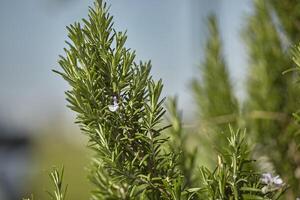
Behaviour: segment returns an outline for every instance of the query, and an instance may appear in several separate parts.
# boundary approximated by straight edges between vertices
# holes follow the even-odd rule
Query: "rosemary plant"
[[[64,169],[63,167],[60,173],[57,169],[54,169],[50,174],[50,179],[51,179],[54,186],[54,191],[52,192],[48,192],[48,193],[51,197],[52,200],[64,200],[66,199],[67,189],[67,185],[65,188],[63,185],[63,181]]]
[[[125,47],[127,37],[125,33],[115,31],[113,24],[113,18],[109,13],[107,4],[101,0],[95,0],[94,7],[90,7],[88,19],[83,19],[81,23],[75,23],[67,27],[69,34],[68,46],[65,50],[65,55],[60,57],[59,63],[63,71],[54,71],[69,83],[70,89],[66,93],[69,108],[77,113],[76,122],[89,139],[89,146],[95,153],[90,165],[90,171],[89,178],[94,185],[94,189],[91,195],[91,200],[136,200],[222,200],[236,200],[245,199],[268,200],[279,199],[286,190],[288,186],[280,177],[270,173],[261,173],[251,166],[253,161],[250,157],[245,132],[229,130],[229,134],[223,134],[218,139],[224,142],[216,143],[223,147],[218,153],[216,166],[213,171],[206,167],[202,166],[197,173],[195,160],[198,154],[187,150],[187,135],[188,131],[183,128],[180,114],[177,110],[177,103],[175,99],[169,103],[169,125],[162,121],[166,111],[163,106],[165,98],[160,98],[163,86],[162,81],[154,81],[150,74],[151,62],[135,62],[135,52]],[[194,88],[198,95],[200,108],[204,116],[213,118],[219,115],[234,114],[238,113],[238,107],[234,98],[228,76],[226,66],[221,55],[220,42],[215,19],[211,17],[210,26],[212,35],[207,46],[208,51],[204,68],[204,83],[194,82]],[[66,200],[66,189],[62,183],[63,171],[54,170],[50,175],[54,186],[54,191],[49,193],[51,198],[55,200]],[[221,81],[223,88],[215,88],[214,79]],[[214,124],[217,132],[225,129],[222,125]],[[295,60],[299,67],[300,53],[295,53]],[[166,134],[166,128],[173,137],[170,141]],[[216,100],[212,92],[217,92],[221,98]],[[205,156],[211,156],[208,152]]]
[[[202,176],[200,193],[201,199],[217,200],[218,199],[234,200],[245,199],[263,199],[267,200],[271,199],[274,200],[279,199],[287,188],[287,186],[279,176],[274,176],[269,173],[260,174],[252,170],[251,163],[253,160],[249,159],[249,149],[246,142],[245,136],[245,132],[241,132],[240,130],[235,131],[230,128],[230,136],[227,137],[228,143],[226,147],[218,157],[218,162],[216,168],[212,171],[205,167],[201,167],[200,171]]]
[[[165,111],[163,107],[164,98],[160,97],[163,86],[162,81],[155,82],[150,75],[151,62],[135,62],[135,52],[125,47],[127,37],[125,33],[117,32],[113,26],[112,17],[108,12],[108,8],[105,2],[97,0],[93,8],[89,9],[89,20],[84,19],[82,24],[78,23],[68,26],[70,42],[67,42],[68,46],[65,50],[65,56],[61,56],[59,62],[64,72],[54,71],[65,79],[72,88],[66,93],[70,108],[77,113],[77,122],[89,139],[89,146],[96,152],[91,165],[90,179],[95,186],[92,199],[178,199],[187,194],[181,186],[182,177],[176,166],[178,157],[175,153],[166,151],[162,148],[167,139],[162,135],[162,131],[170,126],[163,126],[161,122]]]

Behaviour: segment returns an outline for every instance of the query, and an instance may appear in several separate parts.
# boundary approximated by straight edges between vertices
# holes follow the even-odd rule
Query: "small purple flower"
[[[283,181],[278,175],[273,178],[273,183],[278,186],[281,186],[283,183]]]
[[[112,105],[108,105],[108,109],[112,112],[114,112],[118,110],[119,106],[117,101],[117,97],[115,96],[113,96],[113,104]]]
[[[284,183],[283,184],[283,180],[282,180],[279,175],[275,176],[274,176],[270,173],[263,173],[261,179],[260,179],[262,183],[266,184],[266,185],[278,187],[282,187]]]
[[[274,176],[270,173],[263,173],[261,178],[260,181],[264,184],[266,185],[262,188],[262,193],[266,194],[266,193],[275,189],[275,190],[280,188],[284,186],[284,182],[283,181],[280,177],[279,175],[275,176]]]
[[[265,184],[270,184],[272,181],[272,177],[271,173],[263,173],[261,178],[261,182]]]

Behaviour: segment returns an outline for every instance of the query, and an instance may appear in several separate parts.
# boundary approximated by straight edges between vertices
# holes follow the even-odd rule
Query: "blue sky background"
[[[121,31],[127,30],[128,34],[127,46],[137,51],[138,59],[147,60],[151,59],[153,66],[152,73],[156,79],[162,78],[165,86],[164,95],[178,95],[181,108],[185,111],[185,116],[192,116],[194,107],[191,93],[188,84],[192,77],[197,76],[197,67],[201,62],[205,40],[208,35],[206,24],[206,16],[210,13],[216,13],[218,17],[223,40],[226,59],[229,66],[234,85],[239,97],[243,98],[243,91],[242,87],[246,69],[246,55],[240,35],[241,28],[245,25],[246,14],[251,12],[251,0],[225,0],[112,0],[107,2],[111,5],[111,13],[114,17],[116,28]],[[68,87],[62,79],[50,71],[54,68],[58,69],[57,59],[59,54],[63,53],[62,49],[66,46],[64,42],[67,38],[67,32],[65,26],[87,16],[88,7],[93,1],[65,0],[1,0],[0,7],[0,121],[8,125],[19,126],[32,129],[47,123],[49,119],[59,116],[73,116],[65,107],[64,92]]]

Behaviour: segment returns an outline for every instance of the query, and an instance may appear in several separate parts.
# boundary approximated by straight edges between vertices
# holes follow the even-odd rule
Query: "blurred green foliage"
[[[86,146],[86,139],[79,136],[78,133],[73,131],[74,136],[64,137],[66,129],[52,128],[49,127],[48,130],[42,131],[34,140],[34,168],[38,170],[33,170],[34,172],[33,177],[30,178],[27,190],[31,192],[35,199],[49,199],[49,196],[46,191],[53,191],[53,185],[49,178],[49,174],[54,166],[55,167],[59,168],[63,165],[65,169],[64,178],[64,182],[69,183],[67,194],[67,199],[89,199],[89,193],[92,188],[90,183],[87,178],[88,171],[86,169],[87,165],[90,161],[90,152],[87,151]],[[73,139],[77,137],[82,139],[82,143],[77,143],[79,142]],[[30,192],[23,196],[27,197],[30,196]]]
[[[224,143],[219,136],[222,131],[215,128],[231,123],[236,124],[240,127],[246,127],[248,131],[248,136],[255,148],[252,156],[261,161],[257,165],[259,170],[279,173],[290,184],[291,188],[284,198],[289,199],[294,199],[300,195],[299,191],[300,179],[299,173],[300,169],[298,144],[299,140],[297,133],[299,126],[292,117],[292,113],[299,109],[300,97],[300,90],[299,86],[295,84],[296,78],[295,71],[284,75],[282,73],[293,66],[289,49],[291,44],[297,44],[299,41],[299,24],[300,14],[299,10],[300,2],[292,0],[284,1],[271,0],[267,1],[261,1],[257,0],[253,2],[253,13],[246,20],[243,35],[248,53],[248,66],[246,87],[247,94],[245,102],[237,103],[232,95],[232,90],[230,86],[227,70],[222,57],[220,38],[217,34],[217,29],[210,29],[211,35],[207,42],[207,46],[205,60],[200,69],[205,72],[200,75],[200,82],[194,84],[194,93],[199,106],[200,115],[199,120],[200,143],[204,144],[208,143],[205,135],[208,134],[212,139],[210,143],[213,146],[222,146]],[[211,44],[219,44],[218,51],[214,50],[217,46]],[[206,152],[212,152],[209,146]],[[222,93],[219,91],[227,91]],[[206,121],[210,123],[203,123]]]
[[[235,125],[239,114],[239,106],[237,100],[234,95],[233,89],[226,63],[224,59],[221,39],[219,34],[218,25],[215,16],[210,16],[208,20],[209,37],[206,44],[204,61],[199,68],[199,78],[192,80],[191,86],[193,90],[194,98],[197,104],[198,112],[198,133],[200,136],[199,146],[204,146],[203,150],[199,153],[200,160],[208,160],[204,163],[213,167],[217,156],[215,154],[217,146],[221,146],[226,144],[226,137],[220,137],[220,133],[225,132],[230,122],[233,127]],[[207,152],[210,152],[215,156],[211,156],[207,159],[206,157]]]
[[[255,10],[253,16],[249,18],[248,26],[245,34],[249,55],[249,61],[248,92],[248,96],[245,108],[246,118],[248,122],[247,127],[250,132],[251,136],[257,144],[256,149],[257,155],[267,157],[277,173],[280,173],[289,183],[293,189],[294,193],[292,198],[299,194],[300,188],[300,176],[296,174],[300,167],[298,162],[295,158],[295,155],[300,153],[296,146],[298,142],[295,133],[299,127],[294,121],[291,114],[298,109],[298,102],[300,102],[300,88],[295,83],[295,77],[294,73],[282,75],[285,70],[292,67],[291,56],[286,49],[284,41],[282,39],[282,35],[290,35],[295,30],[284,30],[284,26],[276,24],[272,12],[276,12],[270,5],[276,5],[276,2],[268,3],[261,1],[255,1]],[[283,12],[284,7],[277,9],[277,12]],[[296,7],[299,2],[292,2]],[[297,41],[288,41],[295,44]],[[285,13],[286,17],[291,13]],[[283,19],[280,14],[279,19]]]

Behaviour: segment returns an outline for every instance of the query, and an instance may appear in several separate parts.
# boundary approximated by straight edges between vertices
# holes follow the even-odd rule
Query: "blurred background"
[[[67,83],[50,70],[58,68],[57,60],[59,54],[63,54],[64,42],[67,38],[66,26],[87,16],[88,6],[92,5],[93,1],[65,0],[29,0],[25,1],[11,0],[0,0],[0,7],[0,153],[0,200],[14,200],[34,194],[36,199],[45,199],[45,191],[48,187],[48,173],[53,166],[65,166],[65,174],[66,182],[70,183],[68,195],[69,199],[87,199],[90,187],[86,177],[87,173],[85,168],[89,163],[89,152],[86,148],[86,138],[80,134],[79,129],[74,123],[75,115],[65,107],[64,91],[68,89]],[[207,22],[207,16],[212,13],[216,13],[220,26],[221,36],[224,42],[224,52],[237,97],[242,100],[244,96],[243,81],[245,77],[246,55],[240,34],[245,16],[251,13],[252,5],[250,0],[245,1],[233,0],[189,0],[185,1],[179,0],[150,1],[146,0],[128,0],[124,1],[110,0],[111,7],[110,11],[114,18],[116,29],[122,31],[127,30],[128,36],[127,46],[137,51],[138,60],[152,60],[153,68],[152,73],[156,79],[162,78],[165,86],[164,95],[170,96],[177,95],[179,99],[179,106],[184,112],[184,120],[190,120],[195,116],[193,99],[188,83],[193,78],[202,59],[206,39],[208,35]]]

